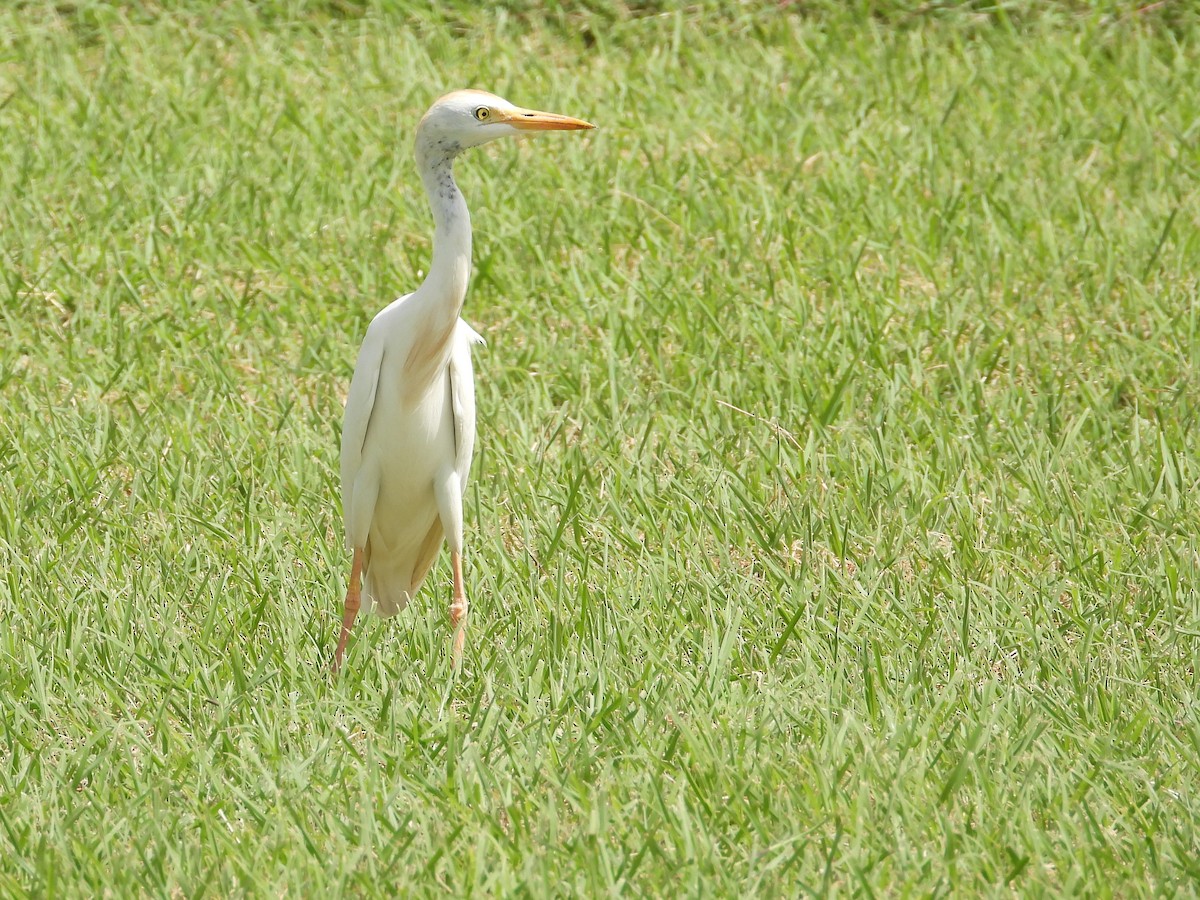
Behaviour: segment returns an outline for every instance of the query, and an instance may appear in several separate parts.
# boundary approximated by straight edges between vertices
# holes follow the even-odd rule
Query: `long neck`
[[[442,310],[453,320],[457,320],[465,297],[471,264],[471,223],[466,203],[453,178],[453,161],[460,147],[441,141],[418,141],[416,151],[417,164],[426,190],[435,224],[433,255],[428,274],[417,294]]]

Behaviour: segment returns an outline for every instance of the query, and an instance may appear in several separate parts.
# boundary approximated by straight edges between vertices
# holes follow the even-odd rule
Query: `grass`
[[[138,9],[30,4],[0,13],[0,560],[0,894],[45,896],[429,894],[495,895],[1191,895],[1199,881],[1200,460],[1196,455],[1200,351],[1200,88],[1194,74],[1200,23],[1184,4],[1135,7],[780,4],[651,8],[515,4],[493,11],[278,2]],[[401,618],[361,623],[341,678],[327,675],[349,560],[341,547],[336,460],[342,400],[368,318],[420,279],[431,228],[410,158],[413,124],[440,91],[467,84],[600,123],[595,134],[489,147],[458,165],[476,226],[475,274],[465,316],[490,342],[476,358],[481,432],[468,508],[472,618],[465,674],[449,675],[446,560]]]

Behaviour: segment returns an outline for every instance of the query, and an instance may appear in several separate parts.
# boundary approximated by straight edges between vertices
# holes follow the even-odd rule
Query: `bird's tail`
[[[379,573],[373,572],[366,576],[362,608],[364,612],[373,612],[383,618],[394,616],[405,608],[411,596],[407,586],[398,584],[395,580],[381,577]]]
[[[364,585],[362,603],[362,609],[364,613],[374,612],[381,617],[385,618],[393,616],[403,610],[411,598],[413,591],[410,581],[411,573],[407,575],[396,571],[386,569],[379,565],[372,566],[370,562],[369,541],[364,564]]]

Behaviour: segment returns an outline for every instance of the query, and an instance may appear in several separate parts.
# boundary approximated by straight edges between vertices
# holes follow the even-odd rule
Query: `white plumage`
[[[405,322],[405,297],[383,310],[368,329],[347,401],[343,439],[341,472],[347,550],[364,547],[364,608],[386,617],[398,613],[418,590],[439,549],[448,522],[452,545],[461,544],[462,517],[453,497],[461,497],[469,473],[475,438],[475,408],[471,345],[484,340],[460,318],[457,325],[444,378],[435,378],[413,404],[404,403],[403,361],[412,350],[404,339],[416,333]],[[376,406],[391,411],[385,415],[371,415]]]
[[[522,109],[482,91],[458,91],[440,98],[427,112],[416,132],[416,159],[435,221],[433,257],[428,276],[416,291],[393,302],[373,319],[364,338],[347,398],[342,438],[341,473],[346,546],[354,554],[342,630],[333,662],[339,668],[356,614],[363,603],[385,617],[399,612],[415,595],[446,539],[451,549],[454,589],[450,610],[456,663],[461,659],[467,604],[462,574],[463,498],[475,442],[475,409],[471,346],[483,339],[459,318],[470,274],[471,234],[469,212],[452,176],[453,161],[462,150],[505,136],[536,130],[576,130],[594,127],[579,119]]]

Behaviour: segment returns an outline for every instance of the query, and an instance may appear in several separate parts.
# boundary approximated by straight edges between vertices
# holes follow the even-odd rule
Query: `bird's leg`
[[[465,641],[466,617],[469,607],[465,592],[461,553],[451,551],[451,556],[453,575],[453,592],[452,603],[449,609],[453,636],[452,659],[455,669],[460,668]]]
[[[460,668],[465,640],[465,619],[468,609],[462,569],[463,525],[461,482],[457,472],[449,471],[435,482],[435,495],[437,500],[439,515],[450,551],[453,575],[453,596],[449,611],[453,634],[452,661],[455,671]]]
[[[344,617],[339,642],[336,649],[332,668],[334,672],[339,671],[352,627],[361,605],[361,578],[363,558],[363,551],[356,547],[353,552],[352,567],[344,605]]]

